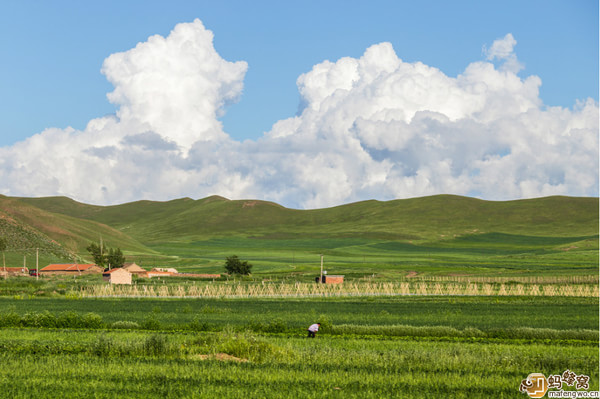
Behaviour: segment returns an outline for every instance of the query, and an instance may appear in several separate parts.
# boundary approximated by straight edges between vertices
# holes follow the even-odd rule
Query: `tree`
[[[105,267],[105,261],[106,259],[104,254],[103,254],[101,246],[98,245],[94,243],[92,243],[85,249],[90,253],[94,260],[95,264],[101,267]]]
[[[235,255],[226,258],[225,268],[228,274],[232,274],[249,275],[251,271],[252,265],[246,261],[242,261]]]
[[[125,262],[125,258],[120,248],[115,248],[117,249],[110,248],[109,251],[108,255],[106,256],[106,260],[109,266],[113,268],[121,267],[123,266]]]
[[[7,246],[6,241],[4,238],[0,238],[0,252],[2,252],[3,262],[3,266],[5,270],[6,267],[5,262],[5,258],[4,251],[6,250]]]
[[[95,264],[101,267],[105,267],[110,266],[111,268],[118,267],[122,267],[125,262],[125,258],[120,248],[107,248],[103,250],[102,247],[92,242],[86,249],[90,253],[94,260]]]

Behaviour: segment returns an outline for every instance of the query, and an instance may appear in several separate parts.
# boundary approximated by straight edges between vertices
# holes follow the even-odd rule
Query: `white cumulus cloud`
[[[247,64],[242,61],[233,63],[222,59],[213,47],[213,33],[205,28],[199,19],[192,23],[177,25],[167,38],[157,35],[153,36],[129,51],[113,54],[104,61],[102,72],[115,87],[114,91],[108,94],[108,99],[119,107],[117,115],[122,122],[131,122],[172,140],[187,150],[195,141],[216,140],[226,137],[217,118],[226,104],[237,100],[241,94]]]
[[[440,69],[420,63],[403,62],[389,42],[370,46],[361,57],[321,62],[297,79],[302,106],[300,114],[274,123],[271,130],[259,139],[236,142],[225,133],[218,119],[227,104],[240,98],[247,64],[223,60],[213,47],[213,34],[198,20],[176,26],[167,37],[153,36],[129,51],[110,55],[101,69],[115,88],[107,97],[119,107],[116,115],[91,120],[85,129],[49,129],[13,146],[0,148],[0,177],[2,194],[26,196],[66,195],[81,201],[108,204],[143,199],[160,200],[185,196],[200,197],[217,194],[232,198],[255,198],[272,200],[291,207],[313,208],[372,198],[384,200],[442,193],[469,195],[490,199],[511,199],[559,194],[585,196],[598,196],[598,104],[591,99],[579,101],[571,109],[545,106],[539,98],[540,79],[536,76],[518,77],[521,66],[514,52],[516,41],[510,33],[484,50],[486,59],[471,63],[456,77],[447,76]]]

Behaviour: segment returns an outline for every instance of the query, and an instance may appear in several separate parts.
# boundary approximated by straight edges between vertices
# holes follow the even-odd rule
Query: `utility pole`
[[[39,248],[36,248],[36,280],[39,280]]]
[[[320,278],[319,282],[322,283],[323,281],[323,261],[324,255],[322,254],[320,255],[321,259],[321,263],[320,274]]]

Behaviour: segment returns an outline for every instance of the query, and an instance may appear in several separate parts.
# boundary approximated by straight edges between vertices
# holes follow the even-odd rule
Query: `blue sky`
[[[274,201],[293,208],[316,208],[369,199],[387,200],[439,194],[465,195],[490,200],[505,200],[555,195],[598,196],[599,84],[598,1],[347,1],[103,1],[99,2],[11,0],[0,3],[0,195],[33,197],[63,195],[86,203],[113,204],[143,199],[154,200],[219,195],[234,199],[252,198]]]
[[[399,58],[407,62],[419,62],[438,68],[451,78],[462,72],[469,63],[484,59],[481,47],[510,32],[518,42],[515,50],[524,68],[519,75],[536,75],[541,78],[540,97],[546,105],[572,107],[577,99],[598,98],[598,2],[591,0],[569,1],[425,1],[415,2],[393,1],[308,1],[300,3],[273,1],[112,1],[92,2],[70,1],[26,1],[3,1],[0,16],[0,51],[2,55],[0,66],[0,145],[10,145],[50,127],[83,129],[90,119],[115,112],[115,108],[105,97],[113,88],[100,72],[103,60],[113,53],[127,50],[155,34],[166,36],[177,23],[201,19],[206,27],[215,33],[214,46],[221,56],[228,61],[245,60],[248,64],[243,93],[239,102],[227,108],[223,118],[224,130],[235,139],[258,138],[277,121],[292,116],[297,112],[299,100],[296,79],[321,61],[360,56],[368,46],[385,41],[391,42]]]

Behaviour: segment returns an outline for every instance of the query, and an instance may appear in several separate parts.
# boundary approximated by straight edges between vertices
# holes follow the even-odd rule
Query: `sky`
[[[387,200],[444,193],[466,195],[495,201],[553,195],[598,196],[598,1],[424,1],[421,2],[373,1],[282,2],[204,1],[49,2],[25,0],[3,2],[0,6],[0,194],[16,196],[64,195],[86,203],[113,204],[143,199],[155,200],[220,195],[233,199],[251,198],[271,200],[293,208],[316,208],[369,199]]]

